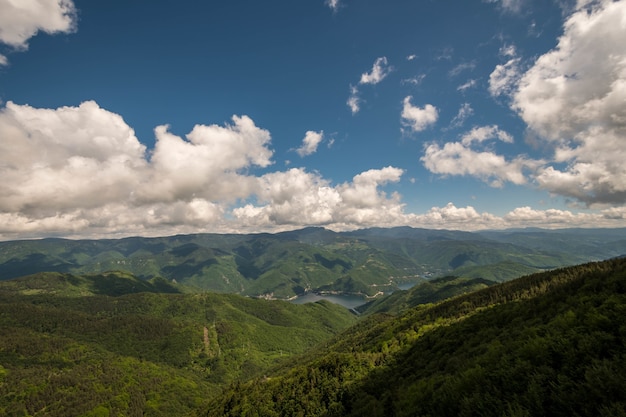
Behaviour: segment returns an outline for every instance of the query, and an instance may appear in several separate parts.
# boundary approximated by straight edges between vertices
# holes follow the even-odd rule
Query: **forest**
[[[626,258],[618,258],[551,269],[505,280],[450,274],[435,278],[420,277],[412,288],[377,297],[352,311],[327,301],[303,304],[193,289],[166,277],[139,277],[128,271],[42,272],[0,281],[0,416],[516,416],[626,416]],[[399,245],[407,252],[417,240],[397,235],[423,233],[410,230],[369,232],[368,245],[317,230],[298,235],[302,245],[338,245],[347,252],[332,259],[329,252],[315,262],[330,270],[347,269],[348,252],[366,247],[365,253],[386,256],[368,258],[375,268],[383,258],[401,264],[389,248]],[[4,256],[15,259],[26,254],[15,245],[4,246]],[[290,263],[295,253],[316,260],[311,248],[285,251]],[[284,243],[261,237],[272,251],[289,246],[293,234]],[[257,266],[276,259],[259,248]],[[144,240],[127,252],[147,251]],[[83,246],[72,255],[86,260]],[[368,282],[343,278],[344,285]],[[532,239],[528,234],[517,234],[515,240]]]
[[[329,343],[296,362],[291,362],[271,375],[232,385],[213,401],[204,415],[211,416],[597,416],[625,416],[626,410],[626,259],[614,260],[577,266],[529,276],[462,295],[442,302],[417,306],[397,316],[376,314],[360,322]]]

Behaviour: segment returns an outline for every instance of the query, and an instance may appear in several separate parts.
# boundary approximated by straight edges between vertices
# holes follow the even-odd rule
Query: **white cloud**
[[[359,113],[361,100],[359,96],[358,88],[354,86],[350,86],[350,95],[346,103],[350,109],[353,115],[354,114]]]
[[[510,134],[505,131],[501,130],[497,125],[490,125],[488,126],[483,126],[474,128],[469,132],[462,136],[462,140],[461,141],[463,145],[471,145],[473,141],[480,143],[490,139],[496,138],[504,142],[509,143],[513,143],[513,138]]]
[[[412,96],[407,96],[403,101],[403,109],[401,115],[403,124],[409,127],[412,131],[417,132],[425,130],[429,126],[435,123],[438,118],[438,112],[437,108],[430,104],[427,104],[422,108],[411,105]]]
[[[424,154],[420,159],[428,170],[436,174],[447,175],[474,176],[488,183],[493,187],[502,187],[506,181],[515,184],[525,184],[527,180],[524,174],[524,169],[535,170],[541,165],[543,161],[534,161],[521,156],[510,160],[490,150],[484,149],[483,142],[492,139],[497,139],[506,143],[512,143],[513,139],[511,135],[494,125],[488,126],[476,127],[462,136],[460,142],[449,142],[442,147],[435,143],[428,144],[425,149]],[[471,149],[476,145],[481,145],[481,149]]]
[[[258,128],[248,116],[233,116],[233,124],[224,127],[216,125],[196,125],[190,133],[186,135],[187,141],[168,132],[166,126],[159,126],[154,130],[157,140],[151,160],[151,174],[148,180],[150,185],[139,190],[138,197],[148,201],[174,201],[179,199],[188,200],[196,196],[211,200],[227,201],[248,196],[253,186],[253,178],[241,173],[252,166],[266,167],[271,164],[272,151],[268,147],[271,138],[268,131]]]
[[[465,62],[467,63],[463,63],[459,64],[449,71],[449,76],[453,77],[457,76],[463,72],[466,71],[471,71],[476,68],[476,63],[474,62]]]
[[[520,157],[513,160],[508,161],[502,156],[490,151],[476,151],[459,142],[450,142],[441,147],[437,144],[432,143],[426,147],[424,154],[420,159],[428,170],[436,174],[447,175],[474,176],[488,183],[493,187],[502,187],[506,181],[516,184],[523,184],[527,181],[522,170],[532,163]]]
[[[417,216],[415,221],[417,226],[433,228],[459,228],[467,230],[476,230],[486,228],[501,228],[504,223],[500,218],[488,213],[479,213],[471,206],[458,208],[451,202],[444,207],[433,207],[427,213]]]
[[[354,176],[351,181],[333,185],[319,174],[297,168],[255,176],[251,171],[256,167],[268,168],[271,164],[270,134],[245,116],[236,116],[226,125],[197,125],[183,138],[170,133],[165,125],[156,127],[156,146],[148,151],[137,139],[132,128],[118,115],[101,108],[94,102],[85,102],[79,106],[54,109],[39,109],[10,102],[0,111],[0,199],[0,239],[52,236],[83,237],[116,237],[134,235],[154,236],[180,233],[268,231],[286,230],[311,225],[320,225],[339,230],[376,226],[387,227],[405,225],[417,227],[473,229],[521,226],[524,222],[539,225],[626,225],[626,207],[616,207],[592,214],[579,215],[568,212],[531,212],[519,209],[506,217],[477,212],[473,207],[457,208],[452,204],[420,214],[405,212],[406,207],[398,193],[385,191],[385,187],[400,181],[404,170],[394,167],[368,170]],[[447,170],[450,175],[478,175],[493,181],[521,182],[521,173],[516,161],[509,161],[470,149],[464,150],[463,142],[458,142],[460,163],[471,165],[463,171]],[[476,129],[466,142],[472,146],[482,146],[485,134]],[[495,140],[500,129],[487,127]],[[559,223],[558,219],[569,219],[579,223]]]
[[[505,12],[513,14],[518,14],[523,10],[526,0],[482,0],[488,3],[497,3],[498,7],[499,7]]]
[[[76,11],[72,0],[0,0],[0,42],[15,48],[24,50],[28,48],[28,41],[40,31],[50,34],[73,31],[75,27]]]
[[[295,151],[302,157],[307,156],[312,154],[316,152],[319,145],[324,138],[323,132],[307,131],[304,138],[301,146]]]
[[[157,224],[189,224],[215,217],[225,205],[238,198],[247,198],[255,190],[257,179],[244,173],[253,166],[266,167],[271,164],[270,136],[268,132],[255,126],[247,116],[233,117],[233,125],[221,126],[196,125],[185,140],[168,132],[166,125],[155,128],[157,142],[149,160],[145,148],[136,138],[134,132],[119,115],[106,111],[91,100],[76,107],[63,107],[56,109],[40,109],[8,102],[0,112],[0,176],[4,179],[0,185],[0,213],[5,218],[11,218],[25,226],[41,223],[50,228],[71,221],[76,225],[111,224],[137,231],[138,225]],[[122,225],[124,219],[136,223]],[[0,229],[7,230],[7,224],[2,224]]]
[[[333,226],[337,228],[350,228],[407,223],[402,206],[396,193],[389,197],[378,188],[388,183],[399,181],[403,171],[393,167],[387,167],[379,170],[370,170],[355,176],[351,182],[332,187],[328,182],[316,174],[308,173],[302,169],[292,169],[288,171],[267,174],[259,178],[258,205],[249,204],[233,210],[233,215],[246,227],[272,224],[299,227],[311,224]]]
[[[393,69],[388,63],[386,57],[379,57],[374,63],[371,71],[362,74],[358,84],[361,85],[374,85],[380,83]],[[361,100],[358,87],[350,85],[350,94],[346,102],[347,105],[350,109],[353,115],[360,111]]]
[[[509,95],[516,87],[521,75],[520,72],[520,58],[512,58],[504,64],[499,64],[490,75],[489,80],[489,91],[492,96],[496,97],[502,95]]]
[[[335,12],[340,8],[340,0],[326,0],[325,3],[325,4]]]
[[[374,63],[372,69],[369,73],[363,73],[360,79],[359,84],[369,84],[374,85],[379,83],[385,78],[386,78],[393,69],[392,67],[388,65],[387,57],[378,57]]]
[[[499,55],[506,58],[513,58],[517,56],[517,50],[515,46],[516,45],[504,45],[500,48],[499,53]]]
[[[0,55],[0,66],[4,66],[8,65],[8,60],[6,56],[1,54]]]
[[[626,49],[623,44],[626,37],[626,2],[603,0],[584,4],[584,8],[576,11],[565,21],[563,34],[554,49],[539,57],[531,68],[523,74],[518,86],[512,93],[513,101],[512,106],[527,124],[529,128],[554,149],[554,162],[560,165],[548,166],[539,173],[537,180],[540,186],[553,193],[577,199],[588,204],[618,204],[626,202],[626,148],[624,140],[626,136]]]
[[[463,92],[467,90],[476,86],[477,82],[475,79],[471,79],[469,80],[463,84],[458,86],[457,89],[457,91],[459,91]]]
[[[415,85],[420,85],[425,78],[426,78],[426,74],[421,74],[414,77],[409,78],[405,79],[402,80],[402,83],[405,83]]]
[[[120,116],[102,109],[94,102],[86,102],[77,107],[64,107],[54,110],[33,108],[8,102],[0,114],[0,173],[3,179],[0,185],[0,211],[19,211],[25,213],[46,213],[78,207],[94,207],[111,200],[126,198],[138,185],[136,172],[144,170],[147,165],[144,158],[145,148],[136,138],[133,131]]]
[[[463,103],[460,108],[456,116],[452,120],[450,124],[450,128],[457,128],[463,125],[468,118],[474,114],[474,110],[469,103]]]

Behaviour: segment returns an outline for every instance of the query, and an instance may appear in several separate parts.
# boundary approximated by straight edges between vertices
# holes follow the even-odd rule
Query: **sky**
[[[0,0],[0,240],[49,237],[103,238],[174,235],[184,233],[241,233],[274,232],[319,225],[336,231],[375,227],[407,226],[440,229],[471,230],[535,227],[626,227],[626,1],[596,0],[301,0],[234,0],[228,1],[168,0]]]

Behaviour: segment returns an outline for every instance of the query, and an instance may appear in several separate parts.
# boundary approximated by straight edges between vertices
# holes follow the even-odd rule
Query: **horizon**
[[[16,239],[4,239],[0,238],[0,243],[4,243],[21,241],[52,240],[88,241],[111,240],[136,239],[166,239],[199,235],[214,235],[218,236],[231,235],[243,236],[272,235],[301,232],[310,229],[319,229],[337,234],[343,234],[366,231],[376,229],[388,230],[406,228],[414,230],[419,230],[436,232],[469,233],[473,234],[490,233],[506,233],[510,232],[531,233],[535,231],[545,232],[590,231],[596,230],[603,231],[609,230],[616,231],[626,231],[626,227],[577,227],[545,228],[532,226],[526,227],[517,227],[501,229],[484,229],[471,231],[458,229],[431,228],[407,226],[401,226],[379,227],[375,226],[364,228],[337,231],[321,226],[305,226],[305,227],[274,232],[250,232],[246,233],[212,232],[202,232],[180,233],[168,235],[125,235],[101,237],[77,236],[54,236],[36,237]]]
[[[281,0],[265,3],[243,0],[217,4],[186,1],[91,2],[87,0],[47,0],[18,4],[0,1],[0,241],[54,238],[83,239],[117,239],[127,237],[161,237],[205,233],[228,234],[276,233],[318,226],[335,232],[398,227],[474,232],[532,228],[548,230],[626,228],[626,51],[626,0],[473,0],[448,6],[442,3],[324,0],[297,3]]]

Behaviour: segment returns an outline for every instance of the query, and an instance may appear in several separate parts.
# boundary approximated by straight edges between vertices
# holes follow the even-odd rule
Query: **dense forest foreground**
[[[43,273],[0,283],[0,414],[8,416],[517,416],[626,416],[626,259],[614,259],[534,274],[495,285],[452,277],[422,284],[374,303],[358,317],[343,307],[324,301],[302,305],[224,294],[180,294],[165,281],[146,282],[124,272],[82,276],[59,273]]]
[[[271,375],[232,385],[213,401],[204,415],[217,416],[552,416],[626,416],[626,258],[598,262],[532,275],[477,291],[442,302],[415,307],[398,316],[372,315],[307,356],[293,361]]]

